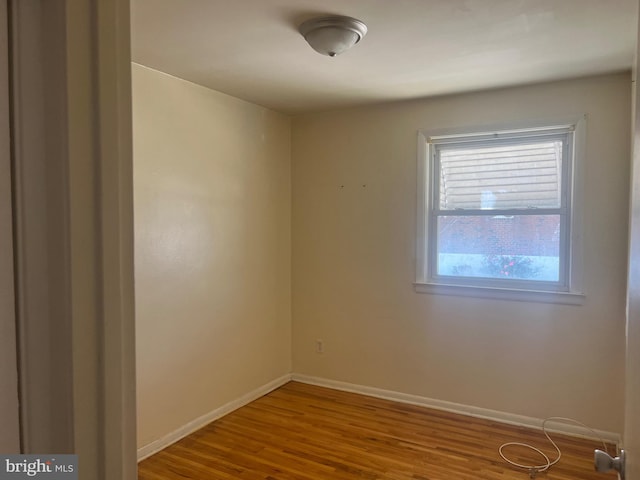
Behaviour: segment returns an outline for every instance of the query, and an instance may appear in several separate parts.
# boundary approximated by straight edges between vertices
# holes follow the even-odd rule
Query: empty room
[[[637,0],[181,0],[131,0],[131,55],[135,264],[135,317],[138,478],[142,480],[195,479],[554,479],[640,478],[639,368],[637,246],[633,159],[636,118],[635,70],[638,9]]]

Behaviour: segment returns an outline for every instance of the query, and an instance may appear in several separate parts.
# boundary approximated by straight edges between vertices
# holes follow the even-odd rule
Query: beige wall
[[[137,310],[138,440],[139,448],[291,371],[290,230],[291,198],[290,171],[290,121],[283,115],[134,64],[133,74],[136,306]]]
[[[299,373],[539,418],[555,415],[569,416],[604,430],[623,432],[625,291],[629,161],[630,75],[622,74],[571,81],[297,116],[292,123],[293,195],[293,367]],[[416,130],[487,125],[587,113],[587,156],[585,160],[584,287],[587,299],[582,307],[414,293],[412,282],[415,278]],[[325,353],[315,353],[315,339],[323,339]]]

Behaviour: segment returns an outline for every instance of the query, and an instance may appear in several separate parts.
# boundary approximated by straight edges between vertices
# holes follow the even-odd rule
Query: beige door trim
[[[15,308],[13,256],[13,245],[11,167],[9,96],[8,22],[6,1],[0,0],[0,370],[0,453],[19,453],[20,449],[17,360],[16,355]]]
[[[134,480],[136,476],[132,186],[129,21],[129,0],[11,0],[12,23],[14,132],[15,148],[17,290],[23,429],[25,452],[78,453],[82,479],[111,479]]]

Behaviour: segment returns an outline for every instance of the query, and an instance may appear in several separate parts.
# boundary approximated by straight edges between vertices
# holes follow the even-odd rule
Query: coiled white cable
[[[604,451],[608,450],[605,442],[593,429],[579,421],[565,417],[547,417],[542,423],[542,430],[547,439],[553,446],[557,453],[557,457],[553,461],[544,453],[539,449],[529,444],[517,442],[509,442],[502,444],[499,448],[499,454],[504,460],[512,466],[528,470],[531,478],[534,478],[537,473],[546,471],[560,460],[562,453],[560,449],[554,441],[550,437],[546,429],[547,422],[554,421],[576,424],[584,428],[592,433],[594,437],[598,438],[602,443]],[[545,463],[538,465],[527,465],[521,464],[507,458],[503,451],[505,448],[512,446],[520,446],[534,451],[545,459]]]

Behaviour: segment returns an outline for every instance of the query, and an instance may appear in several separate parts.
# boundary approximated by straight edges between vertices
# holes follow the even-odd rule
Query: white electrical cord
[[[539,449],[529,444],[517,442],[509,442],[502,444],[499,448],[499,454],[504,460],[512,466],[528,470],[531,478],[534,478],[538,472],[544,472],[559,461],[562,455],[561,450],[549,435],[546,429],[546,423],[550,421],[568,422],[576,424],[584,428],[592,433],[594,437],[598,438],[602,443],[604,451],[607,451],[606,443],[593,429],[578,421],[570,418],[562,417],[547,417],[542,424],[542,430],[547,439],[553,446],[557,452],[557,457],[553,461],[544,453]],[[534,451],[545,459],[545,463],[538,465],[527,465],[521,464],[507,458],[503,452],[503,449],[510,446],[520,446]]]

